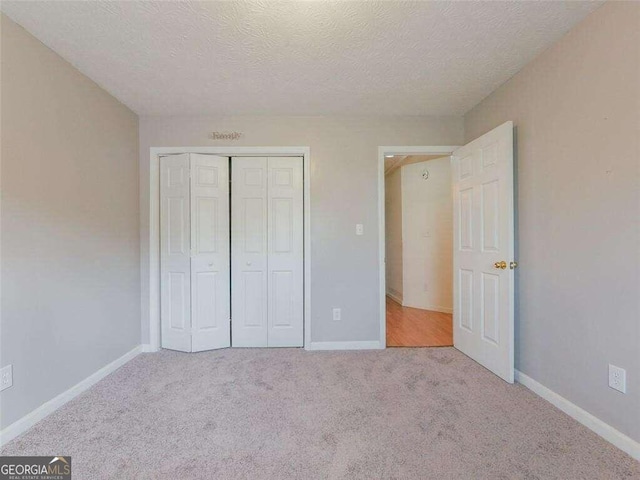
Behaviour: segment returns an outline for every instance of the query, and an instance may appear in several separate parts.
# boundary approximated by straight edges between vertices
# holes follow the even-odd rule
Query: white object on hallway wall
[[[355,228],[356,234],[356,235],[360,236],[364,235],[364,228],[363,224],[356,224],[356,230]]]
[[[450,156],[421,162],[405,164],[401,168],[401,179],[402,243],[403,305],[410,307],[448,313],[452,313],[453,301],[453,261],[452,254],[453,232],[453,209],[451,189],[451,175]],[[429,171],[426,180],[423,172]]]
[[[454,346],[473,359],[508,382],[514,382],[514,270],[507,266],[514,260],[513,147],[513,122],[508,122],[453,152],[452,160],[454,211]],[[495,268],[505,261],[506,268]]]
[[[234,347],[294,347],[303,345],[303,190],[302,159],[298,157],[232,157],[232,342]]]
[[[210,155],[183,154],[162,157],[160,161],[161,232],[160,239],[161,261],[161,321],[162,347],[186,352],[206,350],[230,346],[229,263],[229,241],[228,158]]]

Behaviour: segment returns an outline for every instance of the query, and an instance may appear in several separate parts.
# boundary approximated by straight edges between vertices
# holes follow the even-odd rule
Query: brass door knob
[[[516,268],[517,268],[518,264],[516,261],[511,261],[509,265],[510,269],[512,269],[512,270]]]
[[[494,263],[494,267],[497,269],[501,269],[503,270],[507,268],[507,264],[506,261],[499,261],[501,262],[496,262]]]

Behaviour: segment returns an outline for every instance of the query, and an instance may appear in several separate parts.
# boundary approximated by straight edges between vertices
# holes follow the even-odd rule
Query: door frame
[[[460,146],[378,146],[378,215],[379,257],[379,294],[380,302],[379,306],[380,328],[380,345],[385,349],[387,345],[386,340],[386,242],[385,219],[385,170],[384,161],[386,155],[435,155],[450,156]]]
[[[304,308],[303,312],[304,348],[308,349],[311,343],[311,280],[310,233],[311,229],[310,200],[310,146],[277,147],[206,146],[200,147],[150,147],[149,190],[149,246],[148,270],[141,273],[149,277],[149,319],[142,319],[149,324],[149,343],[145,351],[154,352],[160,350],[160,213],[160,156],[185,153],[196,153],[222,156],[226,157],[239,156],[259,156],[263,157],[276,156],[294,156],[303,158],[303,230]]]

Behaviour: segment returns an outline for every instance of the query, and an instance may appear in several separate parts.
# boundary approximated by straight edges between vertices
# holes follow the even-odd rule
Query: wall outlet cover
[[[626,393],[626,370],[617,366],[609,364],[609,387],[618,391],[622,393]]]
[[[12,365],[8,365],[0,369],[0,392],[12,386],[13,382]]]

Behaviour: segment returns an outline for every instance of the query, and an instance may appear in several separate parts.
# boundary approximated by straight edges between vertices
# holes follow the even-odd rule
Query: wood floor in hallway
[[[451,314],[413,308],[403,306],[387,297],[386,302],[386,320],[387,324],[386,337],[388,347],[424,347],[447,346],[453,345],[452,319]]]

